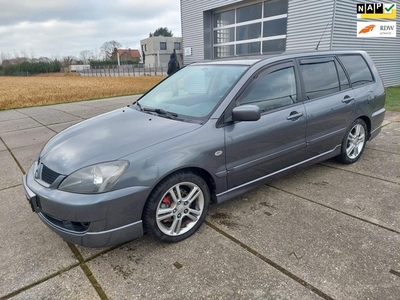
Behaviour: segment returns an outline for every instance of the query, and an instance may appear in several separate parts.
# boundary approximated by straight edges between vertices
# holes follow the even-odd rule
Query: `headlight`
[[[63,180],[58,188],[60,190],[68,192],[77,193],[89,194],[107,192],[112,188],[125,171],[129,165],[129,161],[113,161],[111,162],[102,163],[86,167],[76,171]]]

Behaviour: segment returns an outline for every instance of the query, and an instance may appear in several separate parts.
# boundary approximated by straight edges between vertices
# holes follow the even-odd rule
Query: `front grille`
[[[57,179],[60,174],[50,169],[43,164],[42,166],[41,179],[45,182],[49,184],[51,184]]]

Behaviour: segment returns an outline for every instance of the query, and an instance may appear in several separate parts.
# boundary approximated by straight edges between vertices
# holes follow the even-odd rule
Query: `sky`
[[[100,56],[100,47],[106,42],[114,40],[120,43],[123,48],[140,49],[140,40],[148,37],[150,32],[154,32],[157,28],[166,27],[177,37],[181,36],[180,9],[180,0],[174,0],[28,0],[0,0],[0,60],[24,56],[31,58],[47,57],[51,59],[61,59],[66,56],[72,56],[79,58],[81,51],[88,50]]]

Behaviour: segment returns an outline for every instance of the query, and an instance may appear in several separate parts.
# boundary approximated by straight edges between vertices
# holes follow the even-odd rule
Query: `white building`
[[[320,40],[319,49],[354,49],[365,50],[371,55],[379,70],[386,86],[395,85],[400,85],[400,34],[399,11],[395,19],[357,19],[357,9],[356,4],[361,1],[347,0],[272,0],[265,1],[256,0],[181,0],[182,32],[184,55],[184,63],[187,64],[204,59],[214,59],[222,57],[266,53],[273,51],[315,49]],[[357,37],[357,21],[397,22],[397,37],[381,38],[363,38]],[[400,10],[400,0],[391,0],[396,6]],[[366,2],[379,2],[372,0]]]
[[[181,67],[183,62],[182,59],[182,37],[172,37],[156,36],[144,39],[140,41],[142,53],[142,59],[146,67],[161,67],[166,68],[170,59],[170,55],[175,51],[179,62],[180,62]]]

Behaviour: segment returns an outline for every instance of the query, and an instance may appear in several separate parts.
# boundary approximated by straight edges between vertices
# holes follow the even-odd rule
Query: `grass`
[[[165,77],[159,76],[125,77],[106,77],[72,76],[58,76],[53,76],[14,77],[0,77],[0,110],[53,104],[71,102],[82,100],[86,100],[143,93],[148,90]]]
[[[390,111],[400,111],[400,86],[396,86],[394,87],[390,87],[386,88],[386,99],[385,108]]]
[[[164,78],[163,76],[122,77],[97,77],[54,75],[48,76],[20,77],[0,77],[0,110],[62,103],[126,95],[139,94],[148,90]],[[400,111],[400,86],[389,87],[385,90],[387,94],[385,108],[391,111]]]

